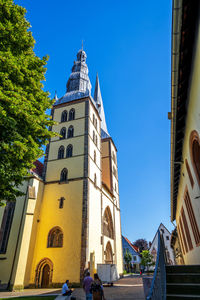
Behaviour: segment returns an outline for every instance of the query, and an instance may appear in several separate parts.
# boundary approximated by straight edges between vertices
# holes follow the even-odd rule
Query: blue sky
[[[128,0],[124,1],[114,0],[91,1],[45,0],[16,0],[15,3],[22,5],[27,9],[26,17],[31,23],[33,35],[36,41],[35,50],[36,54],[41,57],[47,54],[50,56],[44,89],[50,92],[53,98],[55,90],[60,98],[65,92],[67,80],[77,52],[81,47],[81,41],[84,40],[84,49],[87,54],[87,62],[89,69],[89,76],[94,90],[96,73],[98,71],[108,129],[118,149],[118,165],[122,228],[122,233],[132,241],[141,238],[152,239],[161,221],[169,230],[173,229],[170,219],[170,123],[167,117],[167,113],[170,109],[170,80],[171,18],[171,1],[145,1]]]

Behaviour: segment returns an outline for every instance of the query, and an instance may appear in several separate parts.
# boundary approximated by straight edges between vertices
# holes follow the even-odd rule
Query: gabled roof
[[[30,170],[39,176],[42,177],[43,172],[44,164],[42,163],[38,160],[37,160],[33,163],[35,166],[36,167]]]
[[[129,238],[127,238],[122,235],[122,236],[133,250],[139,254],[139,250],[138,247],[134,246],[128,239]]]
[[[158,233],[158,229],[160,232],[162,225],[164,227],[171,237],[171,234],[169,230],[162,224],[164,223],[160,223],[160,224],[157,231],[156,232],[151,244],[151,246],[152,246],[156,237]],[[150,246],[150,248],[151,248],[151,247]]]

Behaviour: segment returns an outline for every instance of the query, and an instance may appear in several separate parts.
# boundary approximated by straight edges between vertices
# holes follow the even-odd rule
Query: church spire
[[[83,49],[82,49],[78,51],[77,56],[77,61],[75,61],[73,66],[72,68],[72,72],[68,80],[67,85],[67,93],[72,92],[78,91],[83,93],[87,93],[89,96],[91,93],[91,85],[90,80],[88,76],[88,68],[86,62],[87,55]]]
[[[101,137],[104,138],[109,137],[109,133],[108,132],[106,123],[104,110],[102,98],[101,94],[99,81],[98,74],[98,72],[96,76],[96,81],[94,95],[94,100],[101,119]]]
[[[57,95],[57,91],[55,91],[55,93],[54,100],[57,101],[58,99]]]
[[[86,59],[87,57],[86,52],[82,49],[78,51],[77,55],[77,59],[74,63],[73,68],[72,66],[72,71],[69,78],[67,82],[66,89],[67,89],[65,95],[56,101],[55,105],[68,102],[73,100],[80,99],[86,97],[91,96],[91,83],[88,74],[88,68],[86,63]]]

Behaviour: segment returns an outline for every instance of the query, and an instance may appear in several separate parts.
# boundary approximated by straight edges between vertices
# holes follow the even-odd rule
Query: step
[[[166,275],[166,279],[167,283],[200,283],[200,274],[196,273],[167,273]]]
[[[176,265],[172,266],[166,266],[166,272],[169,273],[189,273],[187,272],[192,273],[199,273],[200,275],[200,265]]]
[[[200,300],[200,295],[191,295],[175,294],[167,294],[166,297],[167,300],[183,300],[181,299],[186,300],[192,300],[192,299],[196,300]]]
[[[193,295],[200,295],[200,284],[194,283],[167,283],[167,294],[176,294]]]

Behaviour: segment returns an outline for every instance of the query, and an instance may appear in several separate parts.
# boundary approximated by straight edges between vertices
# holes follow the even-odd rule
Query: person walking
[[[86,275],[83,282],[83,288],[85,292],[86,298],[86,300],[92,300],[91,285],[93,281],[92,277],[90,277],[90,275],[89,270],[86,274]]]
[[[103,286],[101,281],[97,273],[95,274],[94,275],[94,280],[91,285],[91,289],[93,297],[93,300],[105,300]]]

